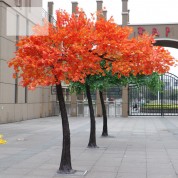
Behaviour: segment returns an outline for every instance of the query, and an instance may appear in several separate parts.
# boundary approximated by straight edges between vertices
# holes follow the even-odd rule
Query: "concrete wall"
[[[7,63],[10,59],[14,57],[14,53],[16,50],[16,36],[12,35],[10,37],[7,33],[7,15],[6,11],[8,6],[10,5],[14,6],[14,0],[6,0],[5,1],[0,0],[0,123],[14,122],[23,120],[36,118],[50,116],[54,115],[55,111],[56,101],[56,97],[51,95],[51,88],[49,87],[42,88],[41,86],[34,91],[28,91],[24,88],[18,84],[18,87],[15,86],[15,79],[12,78],[13,70],[8,68],[8,64]],[[37,0],[32,0],[32,6],[39,7],[43,1]],[[16,29],[16,12],[14,12],[12,16],[14,29]],[[19,14],[19,23],[22,23],[22,21],[27,22],[27,20]],[[30,20],[29,23],[28,31],[31,31],[31,27],[34,25]],[[25,28],[22,30],[27,31],[27,29]],[[14,101],[16,97],[16,102]]]

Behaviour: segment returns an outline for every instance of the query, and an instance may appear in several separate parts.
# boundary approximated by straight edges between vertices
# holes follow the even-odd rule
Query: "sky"
[[[173,23],[177,23],[178,25],[178,9],[177,11],[178,4],[178,0],[128,0],[128,8],[130,11],[130,24],[156,24]],[[103,0],[103,7],[105,7],[107,11],[107,16],[109,19],[112,15],[113,16],[115,21],[117,24],[121,24],[122,18],[121,14],[122,10],[122,1],[120,0]],[[47,10],[47,2],[49,1],[53,1],[54,3],[54,11],[58,10],[56,9],[61,9],[65,10],[70,13],[72,8],[71,0],[43,0],[43,8]],[[80,8],[83,8],[87,15],[96,11],[96,0],[74,0],[72,1],[77,1]],[[178,49],[172,48],[165,48],[168,49],[171,53],[171,55],[178,59]],[[178,67],[176,68],[172,68],[169,72],[176,74],[178,77]]]

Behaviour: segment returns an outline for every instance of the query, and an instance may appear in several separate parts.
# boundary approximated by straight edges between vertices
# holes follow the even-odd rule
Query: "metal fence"
[[[145,115],[151,116],[152,115],[158,115],[162,116],[167,115],[171,116],[178,115],[178,77],[170,73],[166,73],[165,75],[161,76],[161,78],[160,78],[163,83],[162,91],[158,91],[157,93],[153,93],[148,87],[144,86],[143,86],[139,88],[134,85],[130,86],[129,87],[129,106],[128,104],[129,110],[129,115],[133,116],[134,115],[142,116]]]

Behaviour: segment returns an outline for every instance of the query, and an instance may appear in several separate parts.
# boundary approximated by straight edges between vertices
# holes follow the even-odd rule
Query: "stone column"
[[[98,117],[102,117],[102,110],[100,98],[99,93],[99,91],[97,91],[96,94],[96,116]]]
[[[98,17],[97,15],[97,20],[100,16],[100,15],[103,16],[103,0],[99,0],[95,1],[97,2],[97,12],[100,12],[101,13]]]
[[[77,117],[77,97],[76,93],[72,93],[74,94],[71,94],[71,111],[70,116],[73,117]],[[72,13],[75,13],[76,15],[76,11],[78,6],[78,2],[77,1],[73,1],[71,2],[72,4]]]
[[[122,117],[128,117],[128,86],[124,87],[123,86],[122,93]],[[128,0],[122,0],[122,24],[123,26],[127,26],[128,25],[129,15],[128,4]]]
[[[100,98],[99,93],[99,91],[97,91],[96,94],[96,115],[97,117],[101,117],[102,115],[102,110]],[[101,13],[102,18],[103,16],[104,15],[105,20],[106,18],[107,11],[106,10],[104,14],[103,10],[103,2],[104,1],[100,0],[95,1],[97,2],[97,12],[100,11]],[[98,17],[97,18],[98,20]]]
[[[77,97],[76,93],[72,93],[74,94],[71,94],[71,111],[70,116],[73,117],[77,117]]]
[[[107,19],[107,10],[103,10],[103,15],[105,19],[106,21]]]
[[[53,13],[53,9],[54,3],[52,2],[48,2],[48,14],[49,14],[48,18],[49,22],[52,22]]]
[[[122,117],[128,117],[128,86],[124,87],[123,86],[122,93]]]
[[[72,13],[75,13],[76,15],[76,11],[78,6],[78,2],[76,1],[72,1]]]
[[[97,11],[99,11],[103,9],[103,0],[99,0],[95,1],[97,2]]]
[[[129,15],[128,4],[128,0],[122,0],[122,25],[124,26],[128,25],[129,21]]]
[[[45,97],[44,92],[45,94],[45,89],[46,88],[42,87],[41,92],[42,93],[41,106],[40,117],[46,117],[46,116],[51,114],[51,110],[52,110],[51,108],[55,106],[51,106],[50,98],[51,94],[51,90],[49,90],[48,94],[48,98],[47,105],[48,109],[46,112],[45,105],[46,105],[44,101],[45,101]],[[53,8],[54,4],[51,0],[51,2],[48,2],[48,21],[52,23],[53,12]],[[54,112],[53,114],[55,114]]]

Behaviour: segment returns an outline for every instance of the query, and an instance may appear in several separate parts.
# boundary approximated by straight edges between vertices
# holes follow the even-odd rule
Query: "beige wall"
[[[7,20],[6,13],[6,8],[10,5],[14,5],[14,0],[5,0],[6,3],[0,0],[0,123],[14,122],[23,120],[50,116],[54,115],[56,106],[56,97],[51,95],[51,88],[49,87],[42,88],[41,86],[34,91],[27,91],[27,103],[25,103],[25,90],[22,86],[18,85],[17,96],[17,103],[15,103],[15,80],[12,78],[13,70],[8,68],[7,62],[13,57],[16,50],[16,45],[15,47],[16,40],[16,36],[8,36],[6,32],[6,24]],[[32,0],[32,6],[39,7],[43,1],[37,0]],[[31,26],[33,26],[32,22],[29,22],[29,32]],[[14,13],[13,19],[17,20],[16,19],[16,13]],[[16,29],[16,22],[14,22],[14,29]],[[20,16],[20,19],[24,18]],[[26,19],[25,20],[26,23]]]

